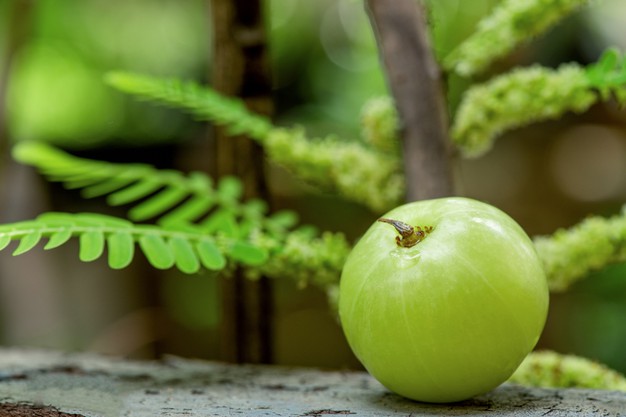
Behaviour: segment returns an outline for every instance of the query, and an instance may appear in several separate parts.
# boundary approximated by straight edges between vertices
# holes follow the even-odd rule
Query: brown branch
[[[385,64],[388,82],[395,101],[401,122],[408,201],[419,200],[454,195],[451,169],[451,153],[444,93],[440,70],[435,60],[430,44],[427,27],[425,10],[421,2],[414,0],[367,0],[366,8],[375,31],[382,59]]]

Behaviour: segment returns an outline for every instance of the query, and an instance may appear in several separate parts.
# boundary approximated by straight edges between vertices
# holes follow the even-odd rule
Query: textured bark
[[[445,100],[440,70],[434,58],[429,39],[426,21],[426,13],[421,2],[414,0],[367,0],[366,5],[376,36],[391,91],[394,98],[401,122],[408,201],[420,200],[453,195],[450,148]]]
[[[223,94],[241,97],[252,111],[266,115],[272,114],[271,88],[261,0],[211,0],[211,7],[214,35],[214,48],[211,80],[214,88]],[[260,363],[269,363],[272,359],[271,338],[271,319],[272,301],[270,283],[265,278],[252,282],[242,276],[241,271],[237,271],[233,279],[222,282],[223,317],[221,330],[222,340],[222,359],[233,362]],[[258,197],[267,201],[269,197],[264,175],[264,159],[261,147],[247,137],[230,137],[221,129],[216,129],[214,160],[217,176],[234,175],[243,180],[246,197]]]
[[[328,371],[255,365],[236,365],[172,358],[159,362],[126,361],[87,355],[66,355],[50,352],[10,350],[0,350],[0,402],[6,404],[36,404],[40,407],[53,406],[63,412],[93,417],[116,416],[136,417],[211,416],[308,416],[351,415],[368,417],[381,416],[540,416],[623,416],[626,409],[626,393],[591,390],[528,388],[506,384],[491,392],[460,403],[439,405],[413,402],[391,393],[364,372]]]

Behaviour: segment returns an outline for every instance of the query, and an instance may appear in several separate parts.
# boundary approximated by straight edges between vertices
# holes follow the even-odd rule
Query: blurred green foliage
[[[166,141],[180,141],[191,128],[191,122],[175,112],[139,105],[102,84],[102,74],[114,69],[203,81],[207,79],[209,71],[210,29],[206,24],[210,13],[206,2],[198,0],[184,2],[145,0],[129,2],[41,0],[34,9],[34,26],[26,44],[17,55],[11,74],[12,81],[8,99],[12,138],[44,140],[70,148],[91,148],[107,143],[147,144]],[[313,2],[302,0],[275,0],[267,2],[269,37],[275,88],[279,106],[278,123],[305,123],[313,136],[326,134],[330,131],[345,137],[358,136],[358,111],[366,100],[386,93],[385,81],[379,63],[375,40],[361,2],[324,0]],[[494,0],[479,1],[471,7],[463,7],[459,0],[431,1],[434,40],[438,57],[444,55],[471,32],[478,19],[488,11]],[[452,106],[468,83],[454,76],[449,80]],[[4,2],[2,17],[9,20],[9,2]]]
[[[17,52],[11,73],[11,83],[8,95],[9,120],[12,136],[15,140],[28,139],[44,140],[71,148],[85,148],[113,142],[155,143],[161,141],[180,140],[181,134],[190,123],[175,113],[143,106],[126,99],[102,83],[102,76],[106,71],[119,68],[132,69],[145,72],[197,78],[205,76],[210,39],[205,2],[197,0],[184,2],[139,0],[131,2],[41,0],[33,7],[32,28],[25,45]]]
[[[581,281],[566,293],[552,297],[552,306],[551,319],[548,323],[544,337],[546,345],[563,352],[575,352],[580,355],[600,360],[607,365],[622,372],[626,371],[626,357],[622,348],[626,343],[626,335],[623,324],[626,319],[626,264],[617,264],[594,273],[586,280]]]

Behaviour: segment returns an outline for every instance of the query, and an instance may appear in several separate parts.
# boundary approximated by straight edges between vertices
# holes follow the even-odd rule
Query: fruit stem
[[[427,226],[423,229],[418,226],[414,227],[406,223],[396,220],[385,218],[381,218],[377,221],[391,224],[395,228],[400,235],[396,237],[396,242],[398,246],[408,248],[413,246],[422,241],[428,233],[432,231],[432,226]]]

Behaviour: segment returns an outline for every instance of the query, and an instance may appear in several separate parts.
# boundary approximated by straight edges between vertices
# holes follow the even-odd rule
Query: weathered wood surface
[[[250,366],[234,365],[176,358],[170,358],[157,362],[124,361],[91,355],[69,355],[53,352],[0,349],[0,403],[27,403],[51,405],[63,412],[92,417],[111,416],[154,417],[169,416],[312,416],[346,415],[367,416],[551,416],[626,416],[626,393],[573,389],[563,390],[535,389],[506,385],[490,393],[462,403],[447,405],[420,404],[406,400],[389,392],[364,372],[335,372],[256,365]]]

